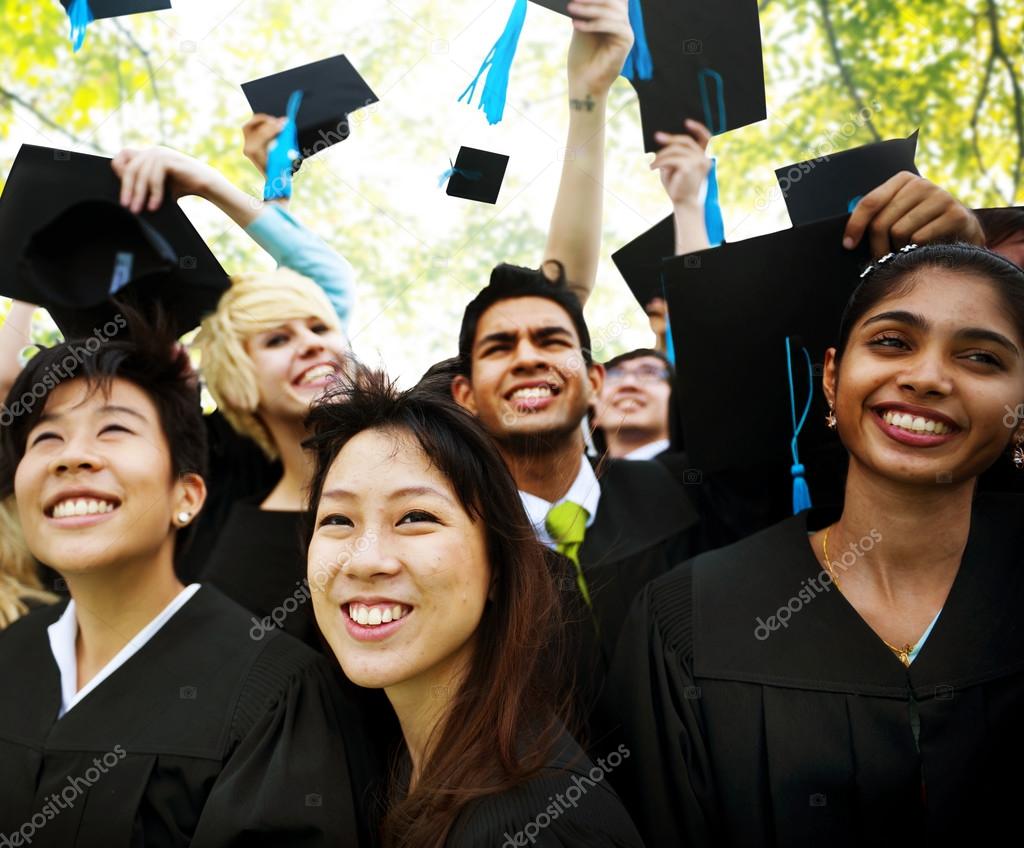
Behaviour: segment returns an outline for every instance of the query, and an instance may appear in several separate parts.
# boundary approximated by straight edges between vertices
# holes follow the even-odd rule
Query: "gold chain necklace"
[[[828,552],[828,542],[831,531],[836,524],[832,524],[826,530],[823,539],[823,546],[824,562],[826,570],[836,588],[842,593],[842,590],[837,576],[833,568]],[[902,648],[897,647],[878,636],[878,637],[897,657],[904,666],[910,668],[910,655],[914,648],[914,646],[908,643]]]

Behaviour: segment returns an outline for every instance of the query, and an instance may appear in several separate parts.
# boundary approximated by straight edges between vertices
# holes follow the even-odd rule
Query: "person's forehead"
[[[113,377],[104,386],[93,383],[83,377],[79,377],[62,383],[54,388],[47,397],[43,413],[50,415],[90,414],[104,407],[113,406],[129,408],[147,417],[156,409],[149,396],[143,389],[132,382],[120,377]]]
[[[627,370],[631,370],[639,368],[664,368],[664,362],[657,357],[651,356],[638,356],[618,363],[611,367]]]
[[[478,324],[477,337],[497,332],[510,333],[529,332],[536,329],[558,326],[570,330],[575,337],[575,328],[571,317],[563,307],[550,299],[534,296],[528,296],[503,300],[494,304],[484,311]]]

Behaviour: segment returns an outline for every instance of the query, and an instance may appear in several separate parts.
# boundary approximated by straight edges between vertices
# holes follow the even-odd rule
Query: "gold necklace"
[[[824,562],[826,570],[836,588],[842,593],[842,590],[837,576],[833,568],[828,552],[828,543],[830,532],[836,524],[832,524],[826,530],[823,539],[823,546]],[[878,636],[878,637],[897,657],[904,666],[910,668],[910,655],[915,646],[908,643],[902,649],[895,646]]]

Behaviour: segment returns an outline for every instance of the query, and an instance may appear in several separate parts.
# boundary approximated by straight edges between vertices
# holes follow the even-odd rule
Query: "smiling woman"
[[[316,405],[310,417],[316,464],[310,495],[315,518],[309,550],[308,569],[317,621],[347,677],[359,686],[384,689],[399,720],[405,742],[399,767],[390,779],[390,800],[383,828],[384,845],[422,847],[516,844],[543,817],[547,824],[543,844],[575,846],[640,846],[639,837],[599,768],[588,760],[562,724],[564,690],[562,652],[564,617],[549,560],[532,531],[513,480],[491,439],[473,418],[429,386],[398,393],[381,373],[363,373]],[[590,784],[571,807],[552,809],[554,796]]]
[[[880,833],[887,844],[926,839],[984,842],[1016,824],[1016,787],[1006,780],[1024,758],[1024,632],[1018,622],[1024,602],[1024,504],[1020,495],[976,494],[978,475],[997,462],[1024,464],[1024,421],[1011,414],[1024,399],[1024,272],[1001,256],[971,245],[933,245],[888,255],[869,268],[846,308],[836,345],[825,357],[824,390],[849,463],[843,508],[839,516],[801,514],[732,546],[698,557],[650,585],[635,605],[620,641],[610,691],[633,753],[619,785],[644,834],[655,844],[859,844]]]
[[[126,845],[138,841],[166,845],[219,846],[236,843],[257,830],[279,845],[356,844],[358,834],[335,684],[325,660],[284,633],[253,641],[246,612],[212,588],[180,584],[173,566],[205,498],[206,445],[196,378],[186,354],[167,335],[136,325],[133,341],[110,341],[91,354],[66,343],[38,353],[19,376],[12,390],[37,402],[0,431],[0,498],[14,493],[25,540],[33,556],[58,571],[72,599],[26,615],[6,630],[0,649],[0,784],[5,790],[0,812],[0,840],[11,844]],[[322,804],[299,817],[287,799],[296,786],[319,795]]]

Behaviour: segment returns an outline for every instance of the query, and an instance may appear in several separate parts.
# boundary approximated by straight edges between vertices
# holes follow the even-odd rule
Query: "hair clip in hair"
[[[900,249],[899,253],[908,253],[918,248],[920,246],[915,243],[910,244],[906,245]]]

